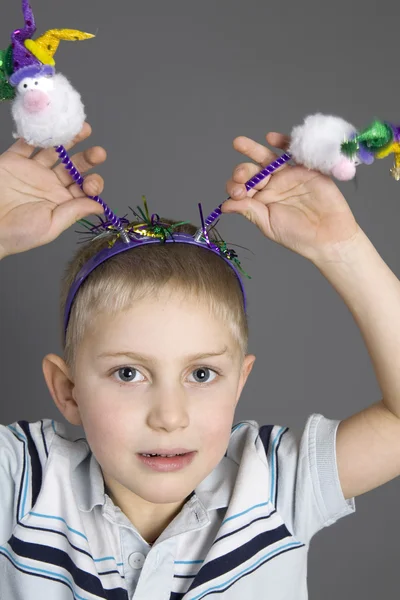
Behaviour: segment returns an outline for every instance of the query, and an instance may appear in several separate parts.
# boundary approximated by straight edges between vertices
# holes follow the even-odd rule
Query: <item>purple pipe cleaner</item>
[[[97,195],[95,196],[87,196],[100,204],[104,209],[105,215],[108,220],[120,233],[122,240],[128,245],[130,241],[128,234],[125,231],[119,218],[115,215],[104,201]],[[80,187],[83,191],[83,185],[84,179],[72,162],[64,146],[60,145],[55,147],[58,154],[67,171],[70,173],[73,179]]]
[[[274,173],[276,170],[287,162],[292,158],[290,154],[286,152],[279,157],[274,161],[265,167],[245,184],[247,191],[248,191],[257,185],[261,181],[268,176]],[[203,235],[205,238],[204,232],[206,232],[215,221],[222,213],[221,209],[222,205],[221,203],[213,212],[211,212],[202,225],[202,229],[198,230],[194,239],[199,240]],[[206,239],[208,240],[208,235]]]

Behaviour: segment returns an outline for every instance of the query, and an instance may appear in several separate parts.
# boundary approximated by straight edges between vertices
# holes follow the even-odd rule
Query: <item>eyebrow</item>
[[[95,358],[109,358],[128,357],[134,360],[138,360],[144,362],[153,362],[154,358],[150,356],[135,352],[127,351],[123,351],[119,352],[105,352],[100,354]],[[183,360],[189,361],[193,361],[206,358],[217,356],[221,356],[225,354],[232,355],[232,351],[228,351],[228,346],[226,346],[222,349],[214,352],[200,353],[185,356]]]

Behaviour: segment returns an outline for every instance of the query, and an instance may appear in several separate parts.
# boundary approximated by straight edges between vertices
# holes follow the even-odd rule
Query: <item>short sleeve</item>
[[[290,531],[298,539],[306,543],[321,529],[331,525],[341,518],[355,512],[354,498],[346,500],[343,494],[338,473],[336,455],[336,434],[340,421],[328,419],[318,414],[313,414],[308,419],[304,430],[299,441],[289,428],[277,426],[265,426],[260,429],[260,434],[266,453],[271,476],[271,500]]]
[[[48,454],[48,449],[54,436],[53,422],[49,420],[44,420],[33,423],[29,423],[25,421],[20,421],[7,426],[0,425],[0,545],[7,541],[11,536],[13,530],[17,524],[33,506],[41,487],[43,466],[46,462]]]

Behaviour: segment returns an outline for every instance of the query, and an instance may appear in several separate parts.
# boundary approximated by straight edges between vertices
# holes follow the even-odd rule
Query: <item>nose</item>
[[[49,102],[49,98],[47,94],[40,90],[30,90],[26,92],[23,98],[23,105],[26,111],[30,113],[38,113],[44,110],[47,106]]]
[[[332,168],[332,175],[339,180],[343,181],[347,181],[351,179],[355,176],[356,172],[356,167],[355,163],[346,157],[344,157]]]
[[[174,386],[174,389],[163,387],[163,389],[154,390],[154,396],[151,402],[147,418],[147,423],[149,427],[155,430],[162,430],[170,432],[177,429],[186,428],[189,424],[188,401],[183,390]]]

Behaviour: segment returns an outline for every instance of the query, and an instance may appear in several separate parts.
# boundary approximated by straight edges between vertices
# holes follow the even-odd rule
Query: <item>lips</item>
[[[143,454],[138,454],[138,460],[147,468],[157,472],[164,472],[164,473],[176,471],[183,469],[191,464],[195,457],[196,451],[192,451],[181,455],[176,455],[172,457],[163,457],[159,455],[155,456],[147,456]]]
[[[184,453],[165,454],[157,453],[143,453],[140,455],[150,457],[173,458],[177,456],[183,456],[186,454]]]
[[[192,450],[189,450],[185,448],[169,448],[171,449],[163,448],[160,448],[156,449],[152,449],[137,453],[141,455],[166,456],[171,456],[182,455],[193,452]]]

